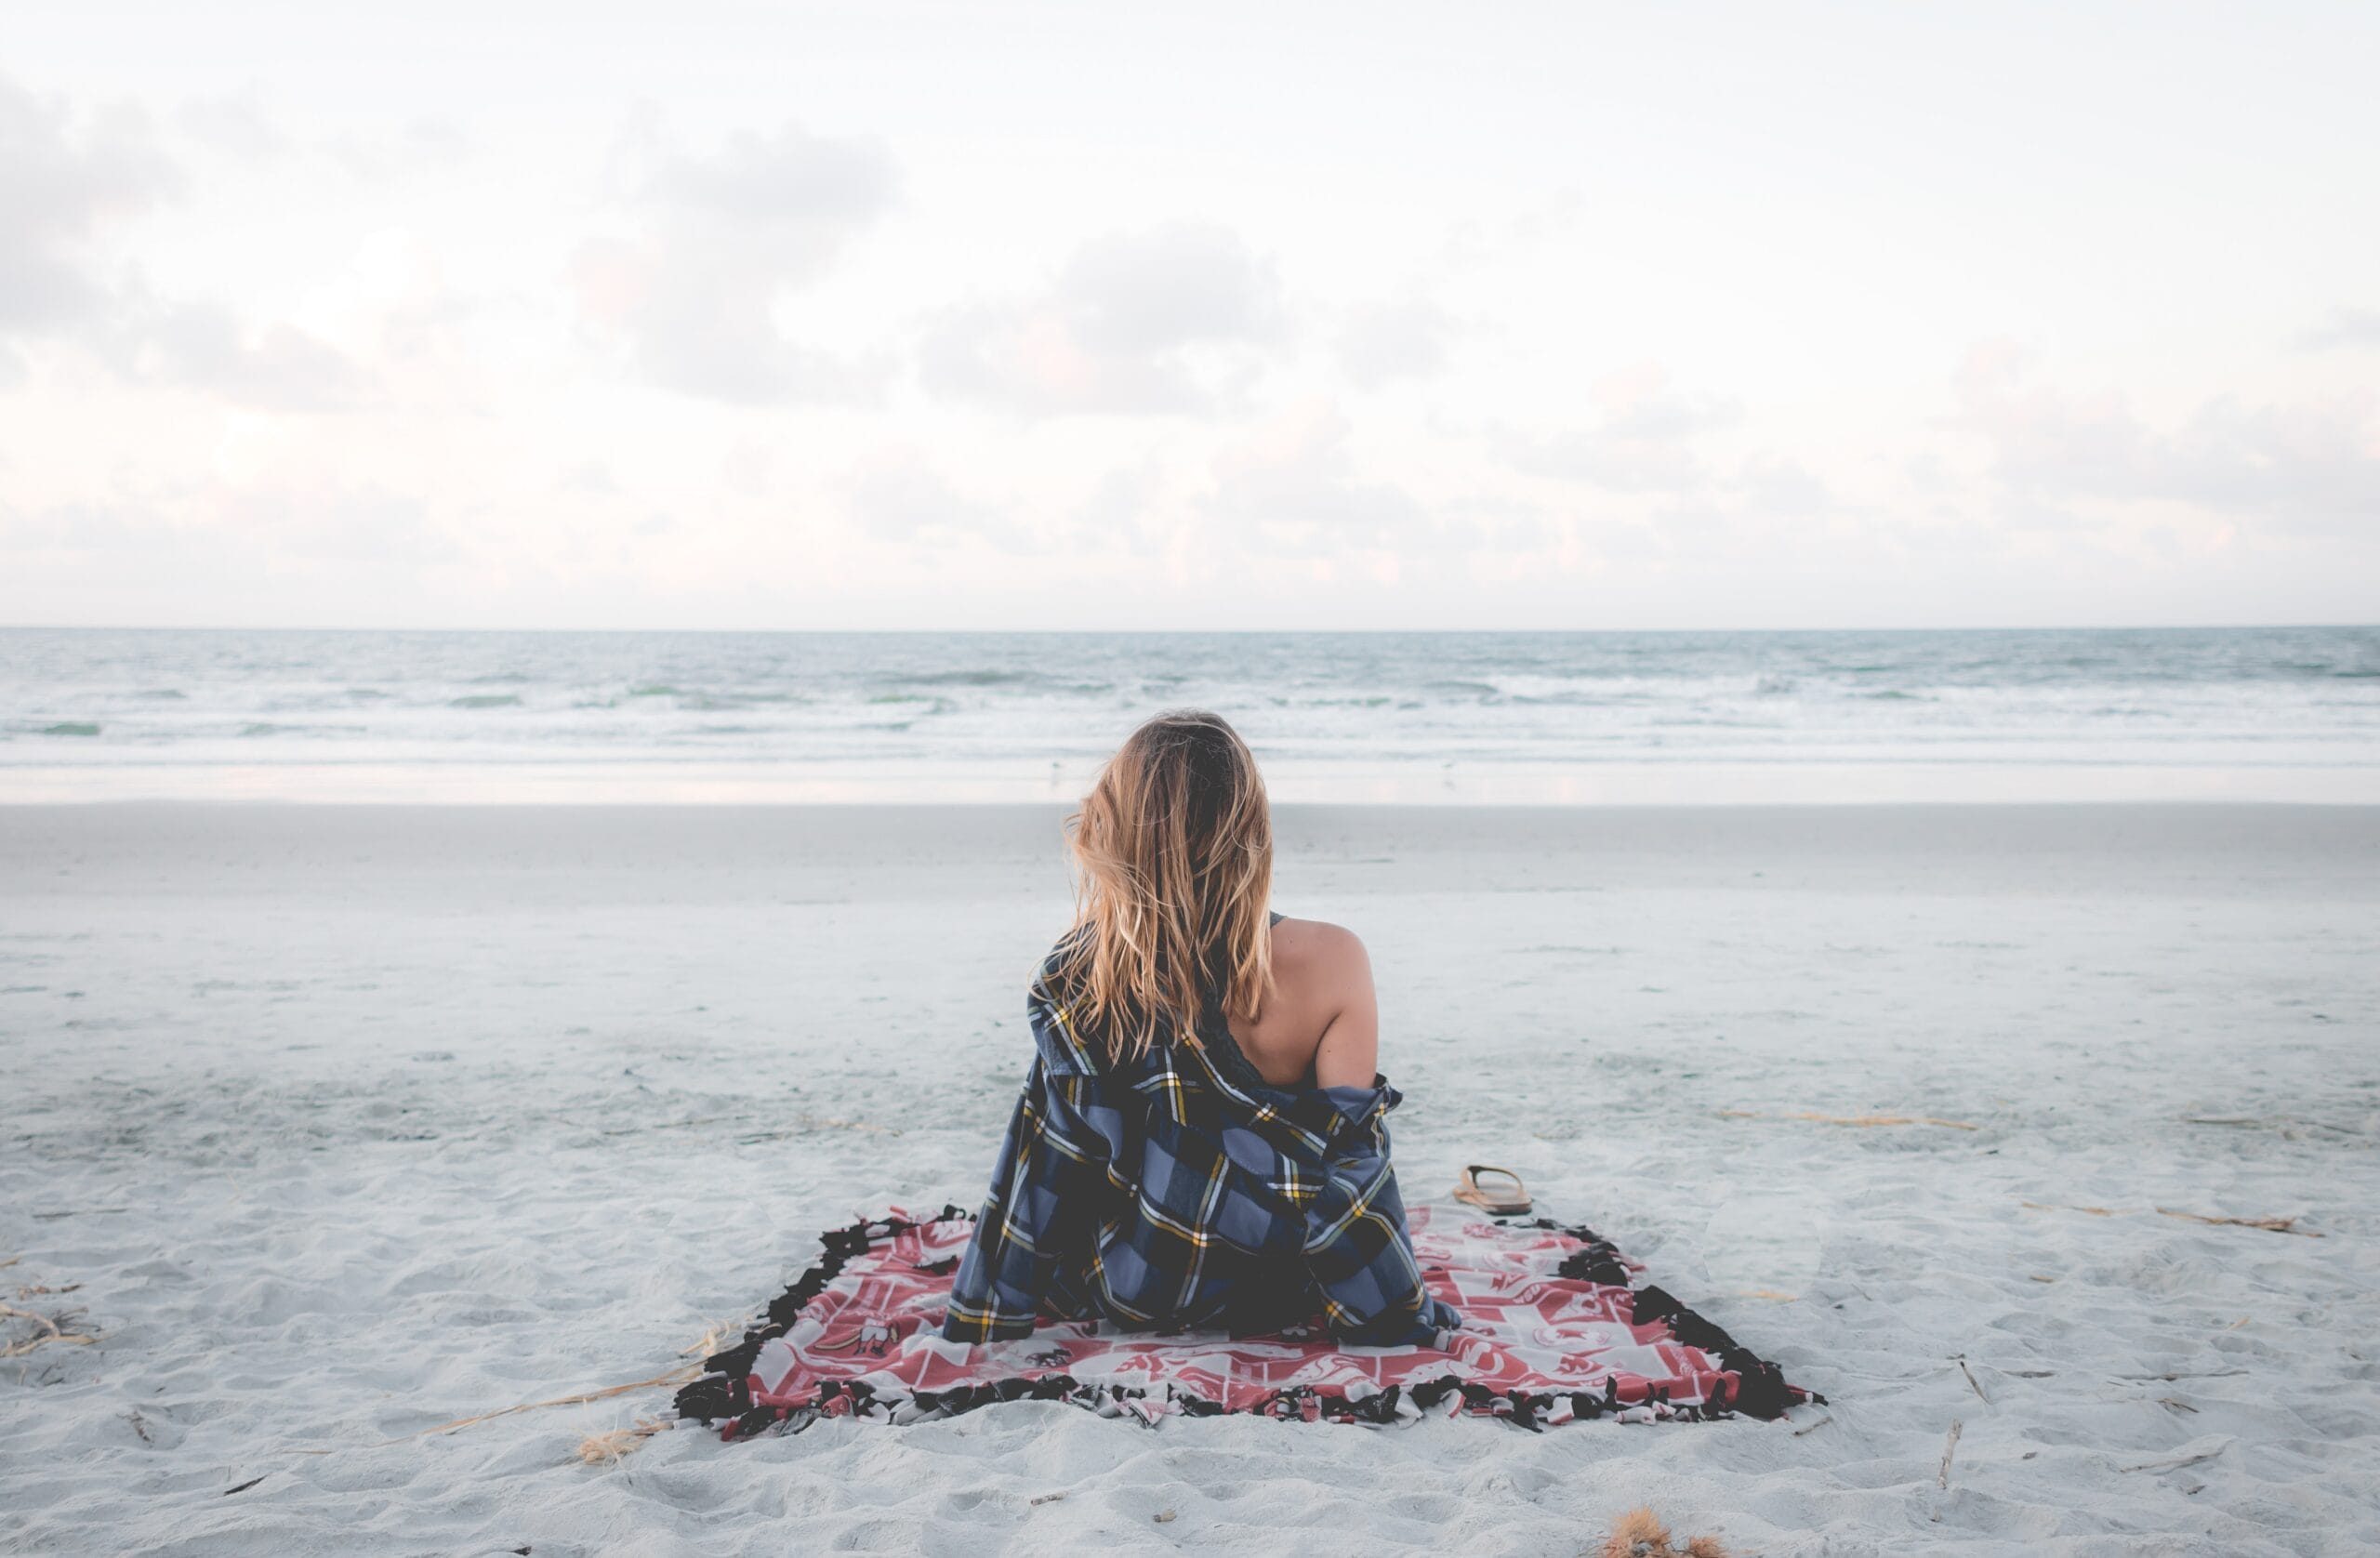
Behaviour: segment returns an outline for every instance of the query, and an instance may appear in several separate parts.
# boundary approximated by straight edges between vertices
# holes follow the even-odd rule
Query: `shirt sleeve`
[[[1323,1185],[1306,1208],[1304,1259],[1333,1335],[1355,1345],[1425,1345],[1461,1323],[1454,1309],[1429,1294],[1413,1251],[1389,1150],[1384,1115],[1395,1094],[1378,1081],[1373,1089],[1334,1088],[1323,1089],[1340,1114],[1326,1153]]]
[[[1031,1067],[1001,1146],[988,1192],[956,1277],[941,1333],[949,1342],[976,1343],[1028,1335],[1051,1286],[1060,1258],[1079,1242],[1076,1237],[1091,1214],[1093,1189],[1104,1177],[1104,1152],[1101,1140],[1084,1126],[1069,1089],[1083,1078],[1052,1076],[1038,1056]]]

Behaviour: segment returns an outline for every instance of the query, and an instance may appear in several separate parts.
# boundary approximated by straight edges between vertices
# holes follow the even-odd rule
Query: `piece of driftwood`
[[[2159,1215],[2212,1226],[2236,1226],[2309,1237],[2324,1237],[2321,1232],[2294,1227],[2299,1219],[2293,1216],[2245,1218],[2197,1213],[2179,1209],[2157,1207],[2150,1209]],[[2021,1205],[2031,1209],[2061,1209],[2099,1217],[2139,1214],[2140,1208],[2112,1208],[2082,1205],[2043,1203],[2026,1200]]]

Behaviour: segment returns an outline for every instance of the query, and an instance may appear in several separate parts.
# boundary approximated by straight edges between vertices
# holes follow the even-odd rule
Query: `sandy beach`
[[[1151,1432],[1061,1406],[1014,1405],[906,1430],[837,1422],[747,1445],[668,1431],[615,1467],[581,1465],[576,1445],[667,1406],[660,1388],[406,1437],[503,1406],[654,1376],[812,1261],[815,1231],[887,1206],[975,1202],[1028,1055],[1021,987],[1069,911],[1054,807],[395,807],[143,803],[0,807],[0,1301],[97,1336],[0,1362],[0,1550],[31,1553],[765,1554],[793,1551],[1576,1553],[1633,1504],[1757,1553],[2363,1553],[2380,1547],[2380,808],[2234,805],[1596,809],[1283,807],[1277,906],[1354,926],[1372,949],[1407,1198],[1440,1201],[1462,1162],[1510,1162],[1556,1217],[1593,1225],[1830,1404],[1774,1424],[1582,1425],[1537,1436],[1477,1420],[1380,1430],[1180,1419]],[[2287,1233],[2197,1219],[2295,1219]]]

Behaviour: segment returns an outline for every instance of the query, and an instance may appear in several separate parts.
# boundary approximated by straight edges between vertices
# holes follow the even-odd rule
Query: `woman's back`
[[[1367,952],[1360,939],[1344,928],[1326,922],[1282,918],[1271,924],[1272,992],[1253,1019],[1234,1015],[1228,1026],[1241,1051],[1267,1083],[1279,1088],[1369,1086],[1377,1071],[1378,1028],[1377,1005]]]

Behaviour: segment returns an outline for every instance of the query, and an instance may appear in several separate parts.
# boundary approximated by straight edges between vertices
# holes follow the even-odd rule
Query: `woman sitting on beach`
[[[1105,767],[1067,829],[1079,885],[1077,924],[1044,960],[1027,997],[1037,1052],[1000,1151],[986,1200],[956,1280],[942,1335],[967,1344],[1027,1335],[1038,1315],[1102,1319],[1124,1327],[1271,1332],[1319,1319],[1334,1336],[1364,1345],[1426,1343],[1460,1321],[1422,1286],[1390,1161],[1384,1116],[1400,1097],[1375,1070],[1378,1012],[1364,946],[1343,928],[1269,913],[1273,844],[1264,787],[1248,746],[1219,716],[1187,711],[1157,717],[1137,730]]]

